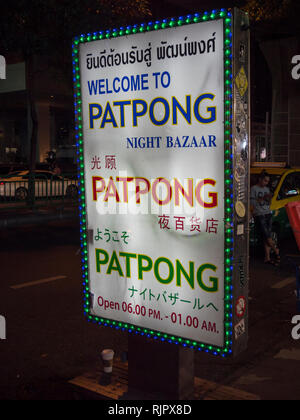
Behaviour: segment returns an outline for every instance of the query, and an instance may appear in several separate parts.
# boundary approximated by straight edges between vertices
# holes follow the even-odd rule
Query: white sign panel
[[[80,163],[84,174],[84,226],[86,223],[86,261],[89,295],[89,315],[95,319],[132,327],[142,331],[193,342],[223,348],[225,333],[224,325],[225,313],[225,208],[224,123],[225,119],[224,96],[224,19],[216,20],[126,36],[80,43],[78,50],[80,82],[79,99],[80,116],[79,130],[83,146]]]

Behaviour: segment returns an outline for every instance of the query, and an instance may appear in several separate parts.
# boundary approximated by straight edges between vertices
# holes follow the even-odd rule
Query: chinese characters
[[[190,217],[192,218],[181,216],[173,216],[172,218],[174,222],[174,227],[176,231],[182,231],[197,232],[201,233],[201,232],[218,235],[219,220],[212,218],[208,219],[204,221],[197,217]],[[161,230],[170,230],[171,228],[170,224],[171,216],[167,215],[158,216],[158,224]]]
[[[106,155],[105,158],[105,169],[112,170],[116,170],[117,168],[116,156],[114,155]],[[100,170],[102,168],[101,163],[101,158],[98,156],[96,155],[92,157],[91,164],[91,169],[92,171],[96,170]]]

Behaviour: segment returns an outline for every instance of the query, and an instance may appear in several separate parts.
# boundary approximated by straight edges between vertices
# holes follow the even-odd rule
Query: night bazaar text
[[[118,274],[120,278],[124,278],[131,279],[133,270],[137,273],[137,279],[141,281],[144,280],[144,274],[152,272],[156,280],[161,284],[168,285],[175,281],[177,287],[182,287],[183,282],[187,283],[190,288],[194,290],[197,284],[203,291],[209,293],[215,293],[219,291],[219,278],[214,275],[218,269],[213,263],[205,263],[197,267],[194,261],[189,261],[186,266],[177,259],[174,264],[170,259],[163,257],[158,257],[155,261],[149,256],[142,254],[123,252],[119,252],[113,251],[111,255],[107,250],[95,248],[95,252],[96,272],[101,274],[112,275]]]

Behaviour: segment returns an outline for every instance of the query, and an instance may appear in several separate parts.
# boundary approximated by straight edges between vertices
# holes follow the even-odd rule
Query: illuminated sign
[[[234,252],[235,221],[243,222],[246,228],[247,197],[239,197],[238,204],[246,210],[236,215],[234,184],[242,179],[234,180],[233,133],[233,111],[234,91],[242,92],[243,101],[248,101],[247,43],[244,42],[243,65],[233,79],[233,16],[231,11],[223,10],[131,26],[117,30],[92,33],[75,38],[73,45],[73,61],[80,196],[83,283],[85,301],[84,310],[88,319],[99,324],[225,356],[232,353],[234,334]],[[243,146],[243,157],[247,156],[248,138],[236,139],[236,147]],[[244,175],[248,173],[239,160],[239,167]],[[245,241],[247,229],[243,229],[240,239]],[[238,90],[234,85],[234,79],[239,82]]]

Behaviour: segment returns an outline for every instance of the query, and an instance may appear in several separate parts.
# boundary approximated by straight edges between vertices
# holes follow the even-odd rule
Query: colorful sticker
[[[240,318],[244,316],[245,314],[247,305],[245,297],[242,296],[238,298],[236,305],[236,315]]]
[[[240,96],[243,97],[248,89],[248,82],[246,74],[243,66],[242,66],[235,80]]]
[[[246,214],[246,210],[245,206],[241,201],[237,201],[235,205],[236,212],[237,214],[240,218],[244,218]]]
[[[245,335],[246,330],[246,326],[245,321],[243,318],[237,325],[236,324],[234,328],[235,334],[235,339],[238,340],[244,333]]]

